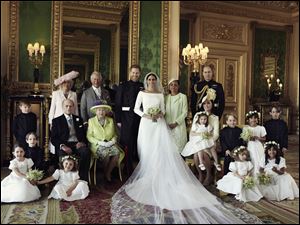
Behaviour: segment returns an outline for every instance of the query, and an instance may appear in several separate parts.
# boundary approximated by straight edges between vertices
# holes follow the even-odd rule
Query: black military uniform
[[[213,80],[208,81],[204,80],[201,81],[196,83],[193,88],[192,90],[191,103],[191,108],[193,116],[194,116],[196,112],[200,111],[199,105],[204,97],[206,96],[206,91],[210,88],[214,89],[216,92],[216,98],[213,103],[213,106],[212,113],[218,116],[219,116],[220,119],[222,115],[224,110],[225,104],[224,90],[223,89],[222,84],[219,83]]]
[[[129,175],[133,172],[133,161],[138,160],[137,151],[137,139],[140,120],[140,116],[137,115],[134,111],[135,102],[139,91],[143,90],[143,83],[139,82],[135,82],[131,80],[123,82],[119,86],[116,95],[115,101],[116,107],[116,111],[115,115],[117,123],[121,123],[121,128],[120,143],[123,147],[127,146],[127,159],[126,163],[127,167],[127,171]]]
[[[242,139],[240,137],[241,132],[242,134],[242,129],[238,127],[230,128],[232,127],[224,127],[220,132],[220,142],[222,151],[221,152],[221,156],[225,157],[224,158],[224,175],[226,175],[229,171],[229,166],[230,162],[235,161],[229,156],[225,156],[225,154],[226,150],[230,150],[232,154],[232,151],[233,149],[240,146],[244,144]]]

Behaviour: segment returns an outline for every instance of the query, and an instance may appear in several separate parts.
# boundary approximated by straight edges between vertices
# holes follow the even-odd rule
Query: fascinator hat
[[[74,71],[72,71],[54,80],[54,85],[57,86],[58,86],[67,81],[70,81],[78,77],[79,73],[80,72]]]
[[[204,102],[209,101],[214,101],[216,98],[216,91],[214,89],[210,88],[209,88],[206,93],[206,96],[203,97],[201,103],[199,104],[199,108],[201,108]]]
[[[169,85],[174,81],[178,82],[179,84],[179,80],[174,78],[173,78],[169,80],[168,85]]]
[[[94,102],[94,104],[90,109],[91,112],[95,114],[96,114],[96,110],[99,108],[103,108],[109,111],[113,110],[110,108],[112,107],[108,105],[107,102],[108,101],[102,100],[98,100]]]
[[[164,90],[160,82],[160,77],[159,79],[158,75],[153,72],[150,72],[146,74],[144,80],[144,85],[145,91],[148,87],[147,80],[150,75],[151,77],[151,75],[156,77],[157,82],[156,83],[156,88],[158,92],[163,93],[164,91]]]

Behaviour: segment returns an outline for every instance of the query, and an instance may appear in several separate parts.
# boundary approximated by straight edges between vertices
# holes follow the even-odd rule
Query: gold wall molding
[[[246,24],[230,22],[231,21],[222,21],[214,19],[205,18],[201,20],[201,40],[230,43],[236,44],[247,45],[247,26]]]
[[[225,59],[225,80],[224,84],[225,96],[226,100],[229,101],[236,102],[236,86],[235,84],[237,80],[238,62],[237,60]]]
[[[61,74],[62,66],[62,59],[61,61],[62,55],[61,49],[62,37],[62,2],[58,1],[53,1],[52,4],[52,19],[51,23],[52,29],[51,50],[50,67],[50,83],[52,87],[53,85],[54,80],[58,78]]]
[[[9,7],[10,12],[9,17],[9,38],[8,59],[8,66],[7,81],[9,82],[14,81],[18,81],[19,77],[18,75],[19,71],[19,2],[17,1],[11,1]]]
[[[128,67],[129,67],[134,64],[139,64],[139,42],[140,22],[140,1],[131,1],[129,4],[129,24],[128,53]],[[129,77],[129,70],[128,72],[128,79]]]
[[[67,21],[72,21],[72,19],[68,19],[69,17],[74,18],[72,17],[79,18],[83,21],[85,19],[92,20],[90,19],[97,20],[101,20],[101,24],[104,21],[110,21],[117,22],[115,23],[121,22],[122,17],[120,13],[120,15],[103,12],[99,13],[99,11],[93,11],[87,10],[84,8],[67,8],[64,4],[63,9],[63,15],[64,19],[69,20]]]
[[[258,7],[255,8],[251,7],[246,7],[241,5],[223,2],[209,2],[185,1],[181,1],[180,3],[183,8],[192,10],[197,11],[205,12],[209,12],[228,15],[234,16],[245,17],[258,20],[265,20],[283,23],[290,23],[291,21],[291,16],[289,13],[285,13],[273,11],[266,9],[262,9]]]
[[[161,79],[163,87],[167,88],[168,82],[168,50],[169,30],[169,15],[170,5],[169,1],[162,1],[161,14],[161,69],[160,67],[161,75]]]
[[[111,10],[117,10],[119,11],[128,8],[129,2],[127,1],[64,1],[64,5],[73,6],[80,6],[88,8],[94,8],[106,10],[108,9]]]
[[[256,7],[266,7],[270,9],[277,10],[284,12],[288,12],[299,11],[299,1],[237,1],[240,5]]]

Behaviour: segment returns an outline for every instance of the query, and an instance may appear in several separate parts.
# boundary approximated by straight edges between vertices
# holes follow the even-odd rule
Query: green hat
[[[111,111],[112,110],[111,105],[110,107],[107,103],[107,101],[103,100],[97,100],[97,102],[96,100],[94,104],[90,109],[90,111],[95,114],[96,114],[96,110],[99,108],[104,108],[108,110],[109,111]]]

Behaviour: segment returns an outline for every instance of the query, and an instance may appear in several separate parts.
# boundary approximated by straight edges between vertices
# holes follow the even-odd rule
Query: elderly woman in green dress
[[[111,173],[114,167],[118,166],[118,165],[122,160],[124,156],[124,153],[117,144],[117,133],[115,124],[112,118],[105,115],[111,111],[111,107],[103,100],[101,101],[96,101],[94,105],[89,109],[96,115],[88,120],[87,138],[89,142],[92,155],[92,160],[95,158],[99,159],[104,162],[104,170],[105,178],[109,181],[111,181]]]
[[[186,95],[179,92],[179,80],[173,79],[169,82],[168,89],[169,89],[169,93],[165,98],[166,111],[165,118],[173,136],[179,152],[183,152],[182,151],[187,141],[187,133],[185,119],[187,117],[188,109],[187,101],[187,97]]]

